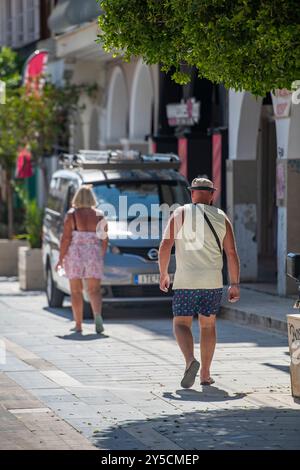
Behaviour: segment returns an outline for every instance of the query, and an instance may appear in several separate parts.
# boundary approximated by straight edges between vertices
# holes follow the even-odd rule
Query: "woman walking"
[[[85,280],[88,293],[94,316],[96,332],[100,335],[104,330],[101,312],[102,308],[101,287],[101,280],[103,276],[103,260],[108,246],[107,223],[102,212],[95,209],[96,205],[96,200],[90,185],[82,185],[77,191],[72,201],[72,207],[67,214],[64,223],[64,228],[61,242],[59,259],[56,268],[63,267],[70,284],[72,307],[76,332],[82,332],[83,308],[83,279]]]

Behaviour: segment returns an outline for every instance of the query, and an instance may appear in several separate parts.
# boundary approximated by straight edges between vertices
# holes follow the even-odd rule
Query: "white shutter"
[[[34,14],[35,22],[34,20],[35,28],[35,33],[34,40],[38,40],[40,37],[40,4],[39,0],[33,0],[34,5],[33,6],[34,10]]]
[[[20,47],[38,40],[40,37],[40,5],[39,0],[0,0],[0,45],[6,45],[12,47]]]
[[[15,35],[16,45],[20,47],[21,46],[26,42],[26,34],[24,21],[25,13],[25,1],[27,0],[14,0],[15,4],[15,18],[14,16],[15,24]]]
[[[14,4],[14,0],[4,0],[4,2],[2,6],[3,18],[3,43],[8,46],[13,46],[13,38],[14,30],[13,23],[14,7],[13,2]]]

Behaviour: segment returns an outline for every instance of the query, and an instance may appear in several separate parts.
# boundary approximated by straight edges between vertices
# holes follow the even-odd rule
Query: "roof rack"
[[[63,167],[73,169],[77,168],[80,169],[102,170],[119,169],[129,170],[136,169],[174,169],[178,170],[180,166],[180,160],[178,156],[172,153],[164,154],[157,153],[153,154],[141,154],[140,152],[132,150],[127,151],[115,150],[94,151],[92,150],[81,150],[74,155],[70,154],[61,154],[59,160]]]

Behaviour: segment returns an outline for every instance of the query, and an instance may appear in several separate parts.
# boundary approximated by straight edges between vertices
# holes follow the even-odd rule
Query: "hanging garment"
[[[19,152],[19,153],[17,157],[16,176],[16,178],[22,178],[22,179],[31,177],[33,174],[32,166],[31,161],[31,153],[25,148]]]

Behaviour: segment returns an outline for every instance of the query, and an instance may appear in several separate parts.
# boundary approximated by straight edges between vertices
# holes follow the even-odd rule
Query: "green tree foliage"
[[[106,51],[119,55],[123,55],[125,60],[129,60],[133,56],[141,56],[147,64],[160,63],[165,71],[175,68],[173,78],[179,83],[188,83],[189,75],[184,71],[186,66],[196,66],[199,72],[199,76],[238,90],[244,89],[262,97],[268,91],[278,88],[291,89],[292,82],[300,76],[300,13],[299,2],[295,0],[99,0],[103,13],[99,18],[101,32],[99,39]]]
[[[20,239],[23,238],[27,239],[31,248],[41,248],[42,244],[42,236],[43,214],[43,209],[39,208],[36,200],[30,198],[26,189],[20,184],[14,184],[14,189],[20,198],[24,206],[25,210],[25,219],[24,223],[26,234],[18,236],[16,237]]]
[[[19,150],[26,145],[31,150],[34,165],[38,165],[42,169],[45,180],[45,189],[47,188],[46,167],[44,163],[44,156],[52,153],[55,146],[67,149],[69,136],[69,124],[75,113],[80,109],[78,102],[81,94],[85,93],[91,96],[98,88],[94,85],[76,85],[67,83],[62,87],[58,87],[47,81],[45,77],[38,77],[38,81],[42,80],[45,82],[43,88],[39,90],[33,82],[29,88],[20,85],[21,76],[18,66],[18,59],[16,54],[8,48],[2,48],[0,52],[0,69],[2,64],[1,78],[7,85],[6,104],[0,104],[0,165],[6,172],[6,187],[8,210],[8,231],[10,238],[13,234],[12,181],[15,164]]]
[[[15,88],[19,85],[21,78],[21,63],[18,56],[16,52],[7,47],[2,47],[0,50],[0,80],[5,81],[7,88]]]
[[[6,47],[2,47],[0,50],[0,80],[5,82],[7,91],[6,94],[6,104],[0,104],[0,163],[5,169],[12,170],[14,164],[17,148],[16,142],[20,140],[21,136],[19,125],[23,118],[23,107],[20,101],[20,92],[18,89],[21,79],[21,73],[20,64],[17,53]]]

